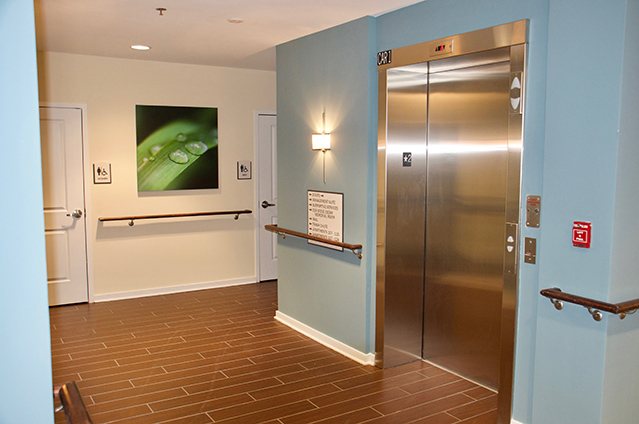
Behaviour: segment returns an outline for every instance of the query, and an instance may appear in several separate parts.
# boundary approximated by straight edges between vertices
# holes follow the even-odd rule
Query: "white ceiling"
[[[113,57],[206,65],[269,70],[275,70],[275,46],[288,41],[368,15],[376,16],[421,1],[417,0],[35,0],[37,45],[39,50]],[[130,49],[132,44],[143,44],[153,47],[149,51],[141,52]],[[229,18],[240,18],[245,21],[240,24],[228,23]],[[167,8],[161,17],[156,8]]]

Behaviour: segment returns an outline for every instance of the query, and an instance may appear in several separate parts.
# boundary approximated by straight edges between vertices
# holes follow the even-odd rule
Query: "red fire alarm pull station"
[[[573,246],[577,247],[586,248],[590,248],[591,243],[592,227],[590,222],[581,222],[575,221],[573,225],[572,234],[572,238]]]

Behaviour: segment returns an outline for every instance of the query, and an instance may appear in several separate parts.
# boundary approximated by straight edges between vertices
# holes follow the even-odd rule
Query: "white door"
[[[88,302],[86,250],[82,127],[82,109],[73,108],[40,107],[40,114],[43,185],[44,214],[49,300],[50,305],[55,305]]]
[[[264,226],[268,224],[277,224],[277,151],[276,146],[277,136],[276,115],[258,115],[258,159],[257,170],[259,209],[259,270],[258,281],[265,281],[277,279],[277,234],[265,230]]]

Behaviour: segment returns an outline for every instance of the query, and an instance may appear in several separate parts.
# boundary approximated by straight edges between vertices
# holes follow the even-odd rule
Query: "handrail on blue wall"
[[[362,259],[362,244],[352,244],[344,243],[312,235],[278,227],[277,225],[265,225],[265,229],[269,231],[274,232],[280,235],[284,238],[287,234],[293,236],[315,241],[343,248],[350,250],[360,259]]]
[[[557,310],[563,309],[563,301],[579,305],[586,307],[596,321],[601,321],[603,317],[602,311],[618,315],[623,319],[629,314],[634,314],[639,308],[639,299],[635,299],[618,303],[610,303],[592,299],[568,293],[564,293],[558,288],[550,288],[539,291],[541,295],[549,298]]]

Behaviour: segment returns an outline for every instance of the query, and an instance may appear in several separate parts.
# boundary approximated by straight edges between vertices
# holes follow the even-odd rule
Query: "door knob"
[[[273,203],[269,203],[268,201],[264,200],[261,204],[262,208],[266,209],[267,208],[271,206],[275,206],[275,204]]]
[[[71,213],[67,213],[66,217],[67,216],[72,216],[72,217],[77,219],[82,217],[83,213],[81,209],[76,209]]]

